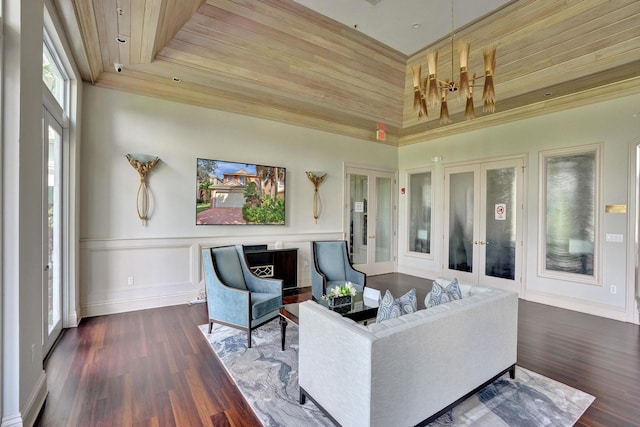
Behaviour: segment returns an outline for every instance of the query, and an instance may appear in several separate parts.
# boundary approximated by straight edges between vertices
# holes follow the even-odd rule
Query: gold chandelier
[[[484,78],[482,101],[483,99],[483,112],[494,113],[496,100],[494,85],[495,60],[496,50],[495,46],[483,50],[484,62],[484,75],[477,77],[475,73],[470,76],[467,66],[469,58],[470,42],[466,41],[460,42],[458,47],[459,63],[459,78],[457,82],[454,78],[454,51],[453,0],[451,6],[451,79],[438,79],[437,73],[438,51],[434,50],[426,54],[428,73],[426,77],[422,78],[422,64],[416,69],[412,66],[412,71],[414,90],[414,108],[419,118],[428,118],[428,107],[440,107],[440,124],[451,123],[447,103],[449,94],[456,94],[466,100],[465,111],[465,119],[472,120],[475,116],[473,100],[473,89],[480,86],[479,80]]]

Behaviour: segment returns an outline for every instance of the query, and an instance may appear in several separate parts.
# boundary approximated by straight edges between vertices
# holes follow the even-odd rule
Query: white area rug
[[[250,405],[264,426],[334,426],[332,422],[308,399],[304,405],[298,404],[298,327],[288,325],[285,351],[281,351],[279,322],[275,319],[253,331],[253,345],[251,349],[246,348],[246,333],[237,329],[214,324],[212,334],[207,334],[208,325],[201,325],[200,329]],[[512,380],[506,375],[497,380],[457,406],[451,411],[429,425],[431,427],[448,426],[513,427],[572,426],[594,400],[593,396],[517,366],[516,379]]]

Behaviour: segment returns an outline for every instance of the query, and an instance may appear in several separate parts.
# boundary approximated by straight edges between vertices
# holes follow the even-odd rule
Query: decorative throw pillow
[[[415,287],[408,292],[402,296],[401,296],[396,299],[396,303],[400,306],[401,315],[412,313],[417,311],[417,300]]]
[[[414,288],[396,300],[388,289],[384,295],[379,304],[376,321],[377,322],[381,322],[385,320],[399,317],[402,315],[417,311],[417,299],[415,294],[416,292]]]
[[[395,300],[389,290],[387,290],[384,295],[379,304],[377,313],[376,322],[381,322],[388,319],[400,317],[400,307],[395,302]]]
[[[425,306],[428,308],[445,303],[455,300],[463,299],[462,297],[457,278],[454,278],[449,285],[444,288],[436,282],[433,283],[432,289],[425,301]]]

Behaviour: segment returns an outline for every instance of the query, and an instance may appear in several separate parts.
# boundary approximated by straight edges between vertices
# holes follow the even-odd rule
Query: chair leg
[[[248,346],[246,347],[251,348],[251,329],[250,327],[247,331],[248,339]]]
[[[208,333],[211,334],[213,325],[213,321],[210,321],[209,324],[209,328]]]

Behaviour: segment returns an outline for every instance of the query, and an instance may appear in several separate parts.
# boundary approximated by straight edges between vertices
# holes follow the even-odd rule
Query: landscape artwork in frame
[[[198,158],[196,176],[196,225],[242,225],[246,224],[279,225],[285,225],[285,185],[286,171],[284,167],[232,162],[212,159]]]

